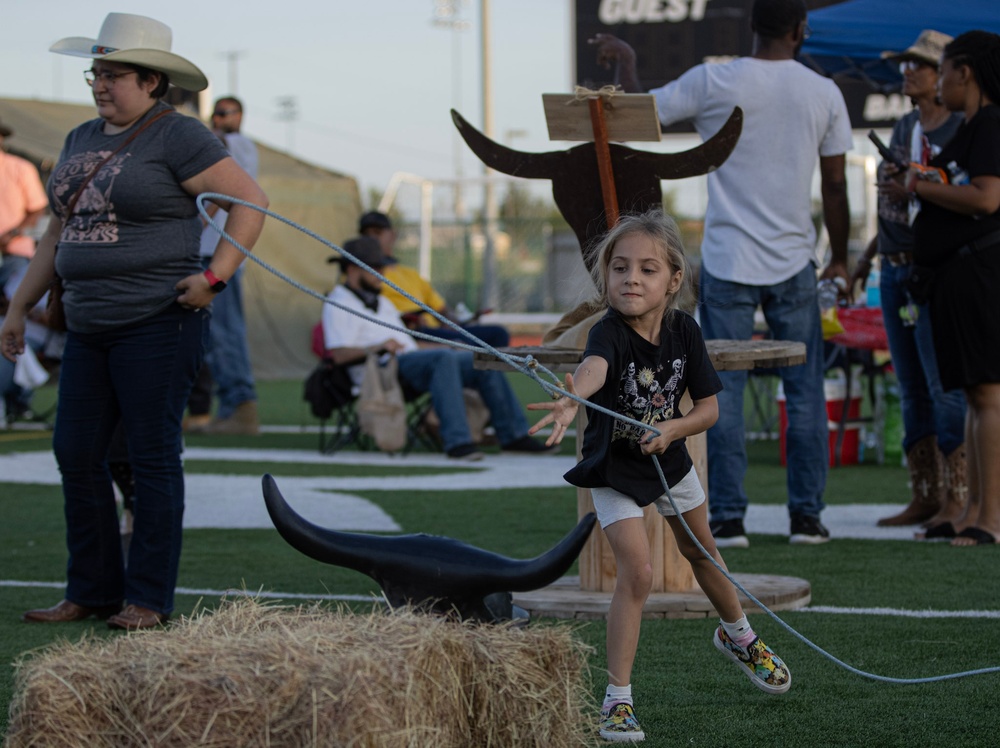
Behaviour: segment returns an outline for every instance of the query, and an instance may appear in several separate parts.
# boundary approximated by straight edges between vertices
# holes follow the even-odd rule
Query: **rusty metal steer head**
[[[508,175],[526,178],[551,180],[555,204],[578,238],[588,269],[592,263],[588,251],[592,243],[608,230],[598,172],[597,156],[594,142],[585,143],[563,151],[531,153],[511,149],[495,142],[470,125],[457,111],[451,110],[452,119],[468,146],[486,166]],[[742,110],[735,107],[727,122],[712,138],[695,148],[679,153],[655,153],[640,151],[618,144],[609,144],[619,209],[623,213],[643,212],[662,204],[661,180],[680,179],[708,173],[716,169],[728,158],[740,136],[743,118]]]
[[[510,593],[534,590],[555,582],[567,571],[582,549],[595,523],[593,512],[583,517],[574,529],[549,551],[533,559],[515,560],[445,537],[418,534],[390,536],[340,532],[316,526],[297,514],[286,502],[271,475],[264,475],[262,480],[265,503],[273,523],[281,536],[295,549],[315,560],[356,570],[369,576],[379,583],[391,607],[410,605],[446,615],[458,614],[462,619],[493,623],[513,619],[513,609]]]

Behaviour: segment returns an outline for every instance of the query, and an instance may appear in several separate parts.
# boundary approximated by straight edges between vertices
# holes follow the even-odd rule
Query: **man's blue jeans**
[[[949,455],[964,442],[966,400],[962,390],[942,391],[932,334],[929,307],[925,304],[918,306],[916,325],[907,327],[903,324],[898,311],[910,301],[904,284],[909,271],[909,266],[894,266],[883,260],[880,273],[880,290],[884,324],[888,339],[893,367],[899,384],[901,400],[901,411],[905,433],[902,446],[905,453],[914,445],[929,435],[936,435],[939,448],[944,455]]]
[[[491,422],[502,447],[527,434],[528,424],[521,405],[502,371],[474,369],[472,352],[440,348],[409,352],[399,356],[399,374],[410,386],[421,392],[430,392],[434,408],[441,422],[440,435],[446,451],[472,441],[468,426],[462,392],[463,388],[470,388],[478,391],[491,414]]]
[[[181,459],[181,420],[194,378],[200,365],[208,332],[208,311],[186,310],[175,304],[150,319],[109,331],[90,334],[68,333],[61,368],[53,448],[62,474],[68,551],[66,599],[86,607],[112,606],[122,600],[163,613],[172,612],[181,549],[184,502],[184,481]],[[108,448],[119,419],[123,424],[135,481],[134,520],[127,569],[123,561],[117,513],[107,461]]]
[[[243,273],[242,265],[235,275],[229,281],[225,290],[216,295],[211,305],[212,316],[210,342],[205,354],[205,360],[214,381],[218,400],[216,418],[221,420],[231,416],[236,407],[245,402],[257,400],[247,340],[247,334],[243,308],[241,282]],[[207,269],[210,258],[204,258],[203,264]]]
[[[829,457],[827,415],[824,388],[823,340],[817,299],[815,268],[810,264],[790,280],[770,286],[752,286],[715,279],[702,268],[701,281],[700,319],[706,339],[728,339],[747,340],[752,337],[755,311],[759,304],[775,339],[806,343],[807,360],[804,365],[780,368],[786,402],[788,425],[786,434],[788,513],[818,517],[824,506],[823,499]],[[743,408],[747,371],[719,371],[724,388],[718,395],[719,420],[707,433],[710,513],[713,521],[743,519],[749,502],[743,483],[747,469]]]
[[[473,335],[487,345],[497,349],[506,347],[510,345],[510,335],[506,328],[496,325],[480,325],[462,325],[463,329]],[[472,345],[476,342],[452,328],[443,325],[437,328],[427,327],[416,328],[419,332],[438,337],[444,340],[453,341],[458,341],[467,345]]]

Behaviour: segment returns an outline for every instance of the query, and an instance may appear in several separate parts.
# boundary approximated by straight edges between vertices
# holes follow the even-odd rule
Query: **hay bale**
[[[572,746],[592,743],[595,708],[587,681],[587,648],[563,626],[533,626],[525,629],[467,624],[409,612],[358,614],[315,607],[266,606],[252,599],[224,600],[218,610],[180,620],[164,630],[62,643],[24,656],[18,665],[6,745],[10,748],[53,746],[217,746],[231,748],[238,746]]]

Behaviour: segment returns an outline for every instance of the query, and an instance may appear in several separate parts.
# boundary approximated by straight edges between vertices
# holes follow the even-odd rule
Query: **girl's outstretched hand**
[[[552,431],[545,444],[549,446],[560,444],[569,426],[574,422],[579,403],[570,397],[562,396],[559,400],[527,404],[527,410],[546,410],[550,412],[529,429],[529,435],[533,435],[546,426],[552,423]],[[565,378],[566,392],[576,395],[572,374],[567,373]]]

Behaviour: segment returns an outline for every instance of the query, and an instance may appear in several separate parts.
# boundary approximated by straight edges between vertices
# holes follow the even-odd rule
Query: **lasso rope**
[[[196,200],[199,212],[211,227],[248,258],[298,290],[312,297],[393,331],[474,352],[487,352],[502,360],[514,369],[532,378],[552,397],[568,397],[587,407],[659,436],[661,432],[653,427],[588,401],[562,388],[558,376],[543,366],[530,355],[525,357],[513,356],[489,345],[417,299],[347,251],[288,218],[255,204],[218,193],[201,193]],[[377,277],[444,324],[459,332],[475,344],[465,344],[458,341],[451,341],[388,324],[342,305],[304,286],[267,263],[235,241],[208,213],[203,201],[216,199],[252,209],[271,217],[307,235],[340,254]],[[937,682],[978,675],[1000,673],[1000,666],[982,668],[941,675],[918,678],[899,678],[879,675],[855,668],[813,642],[788,624],[753,595],[722,566],[704,547],[684,519],[675,502],[656,456],[652,455],[652,460],[668,501],[686,533],[698,549],[731,584],[784,629],[816,652],[847,671],[858,676],[883,683],[909,685]],[[541,380],[538,370],[552,378],[554,384]]]

